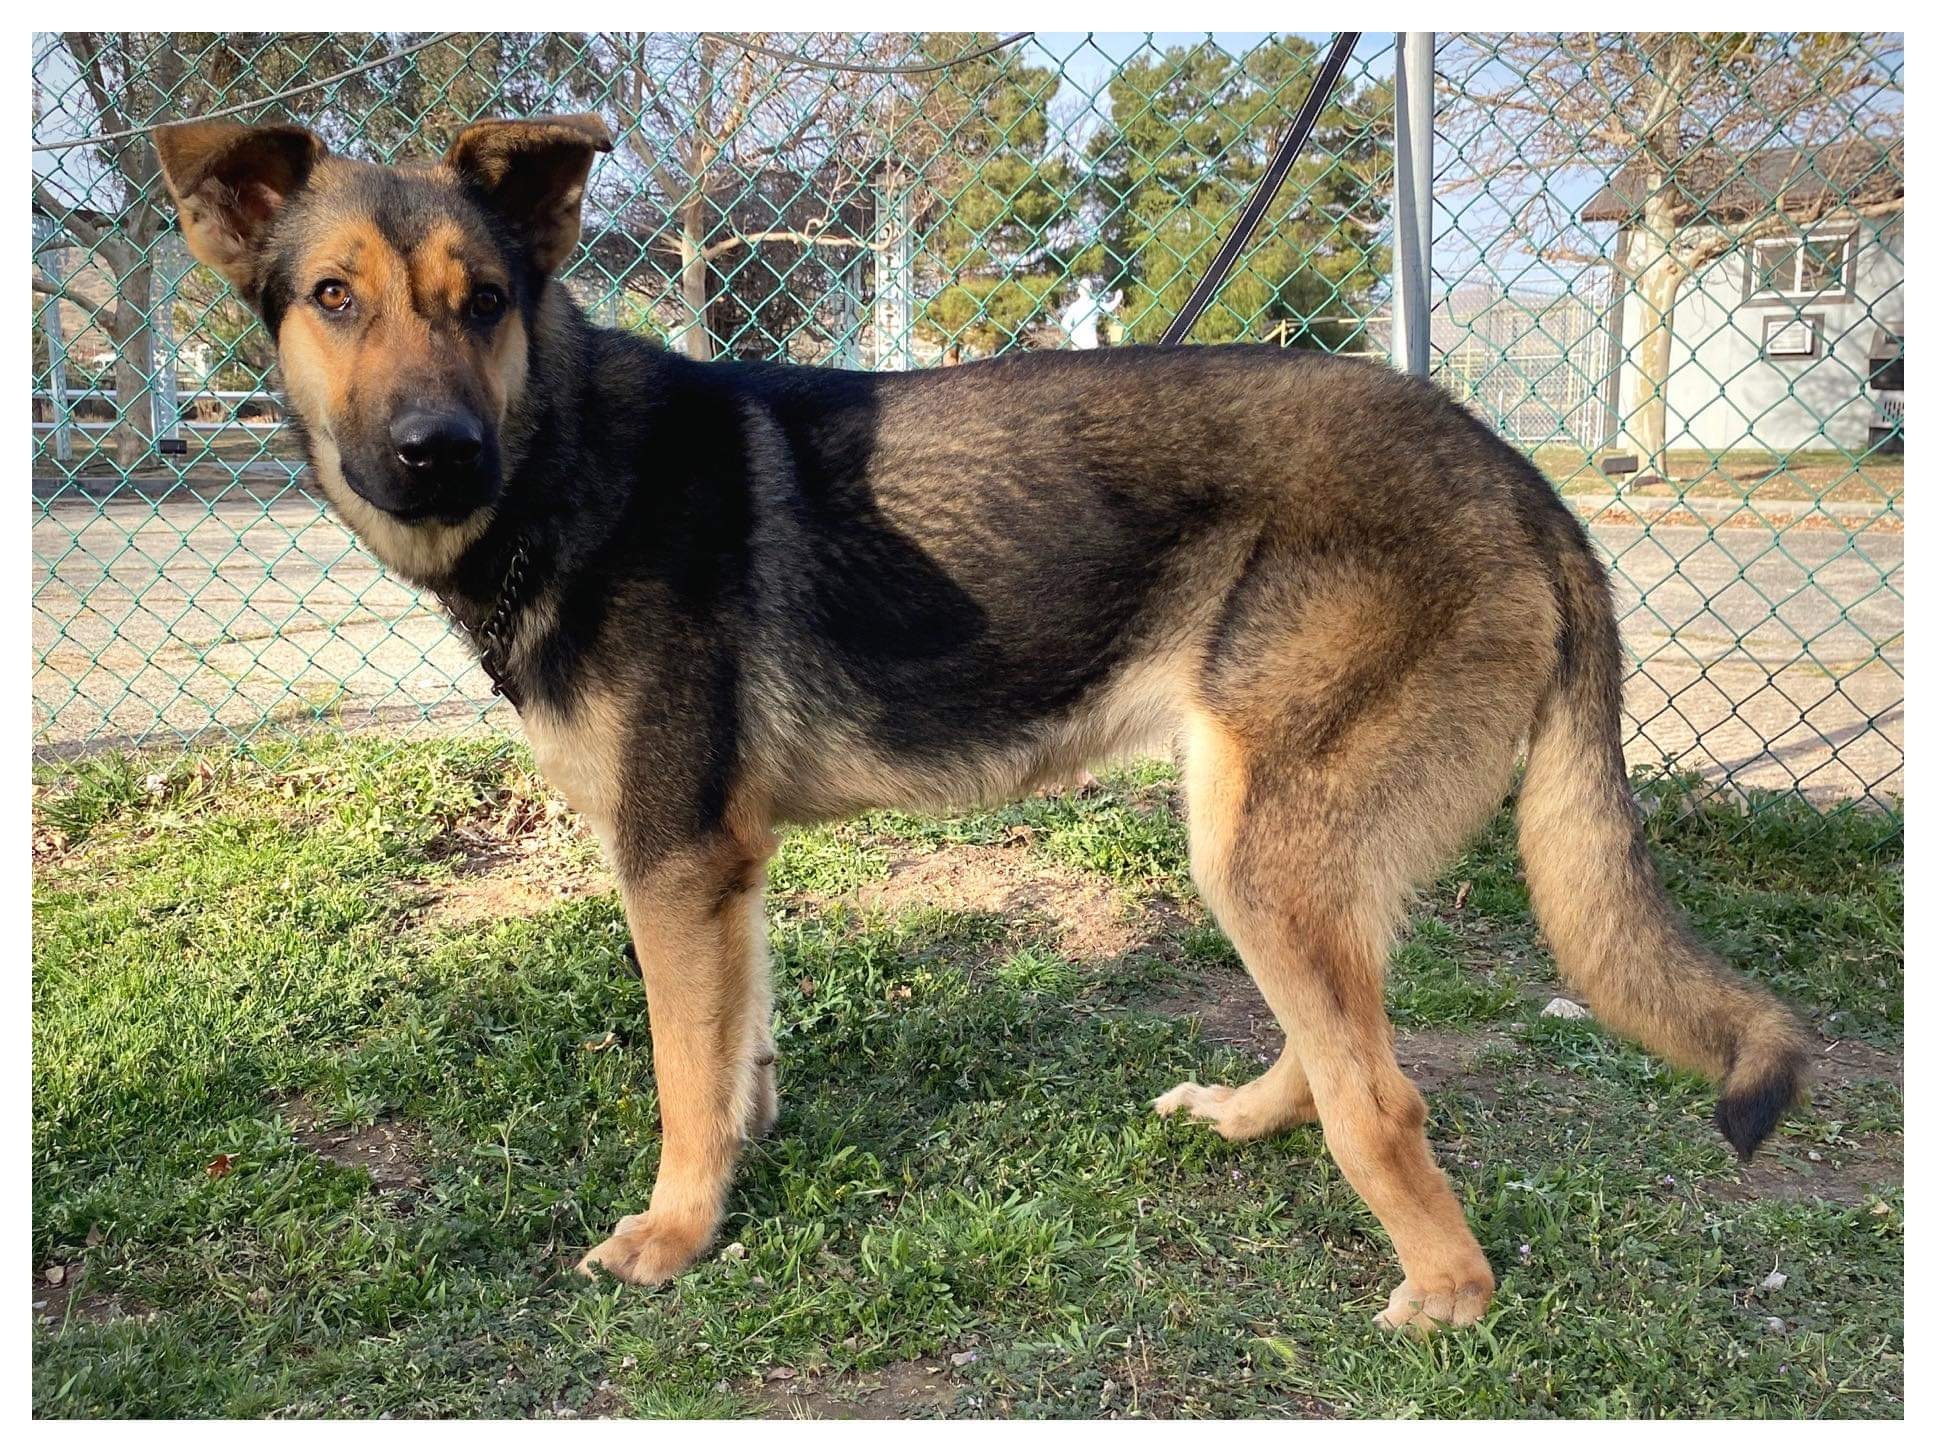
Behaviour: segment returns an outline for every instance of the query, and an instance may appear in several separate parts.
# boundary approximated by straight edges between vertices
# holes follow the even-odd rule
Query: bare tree
[[[681,319],[673,343],[695,359],[712,358],[717,343],[708,317],[722,268],[742,250],[773,243],[841,249],[864,248],[872,244],[833,225],[889,152],[905,151],[893,138],[900,92],[890,77],[801,67],[709,36],[653,34],[600,37],[598,48],[625,144],[644,175],[648,208],[658,214],[651,228],[674,262]],[[734,211],[768,171],[825,201],[798,227],[738,228]],[[853,61],[850,44],[789,35],[772,39],[775,45],[797,50],[814,47]],[[905,37],[871,43],[858,58],[882,64],[904,53]]]
[[[35,139],[61,140],[83,135],[135,131],[127,137],[39,155],[34,168],[34,207],[61,233],[90,252],[98,264],[87,279],[55,278],[36,264],[32,281],[35,295],[75,305],[104,328],[113,346],[116,421],[110,437],[118,466],[138,465],[152,448],[155,353],[155,244],[175,225],[152,143],[143,128],[259,97],[342,69],[410,42],[408,36],[345,34],[63,33],[35,43]],[[294,119],[319,131],[332,146],[381,153],[468,118],[500,90],[500,46],[497,38],[457,36],[412,56],[404,64],[351,78],[273,110],[257,108],[243,120]],[[240,309],[223,306],[229,346],[249,320]],[[197,287],[203,312],[216,306],[215,295]]]
[[[95,255],[113,281],[112,298],[87,297],[76,283],[52,278],[36,265],[32,274],[35,294],[76,304],[100,320],[113,343],[117,418],[112,440],[118,464],[132,468],[147,453],[152,437],[150,394],[154,365],[152,245],[166,228],[168,213],[154,149],[145,134],[101,144],[98,169],[35,171],[34,208]],[[83,88],[88,105],[81,111],[102,130],[115,133],[161,113],[181,84],[181,50],[157,34],[68,32],[60,38],[74,74],[70,84]]]
[[[1900,209],[1902,199],[1900,40],[1877,34],[1812,35],[1611,32],[1461,36],[1440,52],[1439,125],[1458,155],[1458,170],[1439,190],[1485,197],[1498,220],[1494,240],[1523,248],[1545,262],[1608,264],[1623,278],[1637,315],[1631,361],[1642,386],[1626,432],[1652,469],[1665,475],[1666,385],[1672,366],[1672,314],[1681,286],[1721,257],[1763,235],[1799,232],[1821,220],[1880,216]],[[1581,221],[1576,182],[1604,177],[1619,217],[1611,231]]]

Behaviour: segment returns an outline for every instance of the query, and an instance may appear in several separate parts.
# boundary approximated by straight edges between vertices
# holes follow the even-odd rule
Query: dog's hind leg
[[[641,962],[652,1033],[654,1071],[663,1131],[660,1164],[650,1207],[621,1220],[613,1235],[583,1257],[581,1270],[601,1266],[622,1280],[644,1284],[676,1276],[707,1249],[720,1219],[743,1138],[767,1129],[778,1112],[773,1076],[770,984],[762,904],[764,854],[726,839],[622,883],[625,908]]]
[[[1252,970],[1252,975],[1288,1037],[1278,1058],[1264,1074],[1240,1086],[1182,1082],[1155,1100],[1152,1108],[1163,1118],[1182,1112],[1213,1125],[1227,1140],[1240,1141],[1270,1136],[1319,1118],[1309,1079],[1288,1031],[1287,1007],[1272,998],[1273,984]],[[1186,795],[1192,827],[1190,840],[1192,873],[1207,903],[1229,933],[1231,916],[1220,903],[1233,833],[1228,828],[1242,817],[1243,792],[1230,772],[1234,764],[1220,747],[1221,734],[1206,725],[1195,731],[1185,755]],[[1249,954],[1238,945],[1248,967],[1252,966]]]
[[[1383,1325],[1469,1324],[1485,1311],[1494,1287],[1493,1275],[1424,1136],[1425,1102],[1397,1064],[1383,1001],[1384,966],[1393,927],[1417,869],[1419,843],[1439,853],[1492,804],[1476,805],[1491,790],[1492,762],[1471,771],[1463,810],[1448,802],[1415,803],[1413,812],[1391,812],[1367,777],[1370,762],[1332,759],[1320,767],[1245,741],[1219,721],[1202,715],[1192,729],[1187,768],[1193,871],[1201,890],[1287,1033],[1285,1055],[1263,1076],[1240,1087],[1181,1085],[1156,1102],[1159,1113],[1184,1109],[1236,1140],[1317,1117],[1336,1163],[1390,1235],[1405,1275],[1380,1319]]]

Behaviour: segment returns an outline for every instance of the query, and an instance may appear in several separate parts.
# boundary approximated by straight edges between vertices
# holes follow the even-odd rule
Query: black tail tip
[[[1718,1102],[1715,1113],[1715,1124],[1743,1161],[1748,1160],[1802,1093],[1804,1083],[1801,1064],[1790,1059],[1750,1084],[1731,1087]]]

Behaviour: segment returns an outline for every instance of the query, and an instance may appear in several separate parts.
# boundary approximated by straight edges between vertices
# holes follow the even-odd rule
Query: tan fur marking
[[[1197,648],[1181,646],[1133,660],[1117,677],[1078,705],[1065,720],[1044,727],[1005,751],[985,754],[951,772],[929,763],[898,763],[872,747],[852,725],[808,718],[785,704],[789,689],[784,679],[754,680],[752,688],[771,700],[755,719],[782,727],[755,744],[753,778],[763,783],[775,820],[811,823],[887,806],[912,810],[958,810],[1004,801],[1070,777],[1079,770],[1153,748],[1166,748],[1195,692]]]
[[[1288,773],[1208,715],[1193,720],[1186,762],[1193,876],[1287,1034],[1285,1054],[1268,1074],[1238,1089],[1183,1083],[1155,1103],[1161,1115],[1183,1110],[1210,1121],[1229,1138],[1243,1139],[1318,1115],[1335,1161],[1392,1238],[1406,1276],[1381,1318],[1386,1325],[1467,1324],[1483,1313],[1493,1290],[1493,1276],[1423,1135],[1425,1103],[1396,1064],[1381,991],[1391,922],[1405,888],[1404,865],[1387,851],[1392,831],[1307,776]],[[1363,759],[1335,770],[1340,781],[1370,776],[1375,763]]]
[[[719,1222],[740,1145],[749,1133],[763,1132],[777,1111],[771,1071],[771,992],[761,895],[770,840],[723,837],[688,855],[655,867],[647,876],[623,883],[625,906],[645,980],[664,1142],[650,1209],[622,1220],[611,1237],[584,1256],[580,1269],[599,1267],[630,1283],[652,1283],[677,1274],[703,1252]]]
[[[622,806],[623,764],[619,756],[626,733],[626,712],[615,696],[592,688],[583,692],[567,715],[532,703],[520,711],[521,724],[540,770],[593,829],[610,857],[615,845],[614,832]],[[538,638],[544,631],[544,619],[531,620],[522,634],[527,641]]]
[[[416,297],[423,304],[437,304],[452,314],[460,313],[466,305],[475,282],[464,260],[464,234],[452,223],[445,221],[432,226],[420,244],[413,248],[408,260]]]
[[[457,524],[400,521],[361,498],[343,478],[334,442],[317,433],[311,442],[315,455],[315,476],[326,498],[339,512],[347,524],[384,564],[405,579],[420,585],[433,584],[445,578],[461,555],[486,532],[495,514],[491,509],[481,509]]]

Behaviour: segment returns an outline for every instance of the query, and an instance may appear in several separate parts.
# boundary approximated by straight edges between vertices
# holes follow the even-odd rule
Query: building
[[[1680,236],[1684,245],[1725,244],[1721,254],[1683,284],[1674,303],[1666,389],[1668,450],[1787,452],[1828,447],[1900,446],[1903,325],[1902,148],[1860,138],[1814,149],[1770,148],[1741,159],[1722,158],[1724,169],[1709,186],[1681,177],[1679,187],[1697,211]],[[1584,205],[1581,221],[1617,223],[1616,260],[1629,257],[1652,181],[1636,164],[1625,168]],[[1622,359],[1615,390],[1617,415],[1630,419],[1652,387],[1632,361],[1645,324],[1643,311],[1630,296],[1616,302],[1614,330]]]

